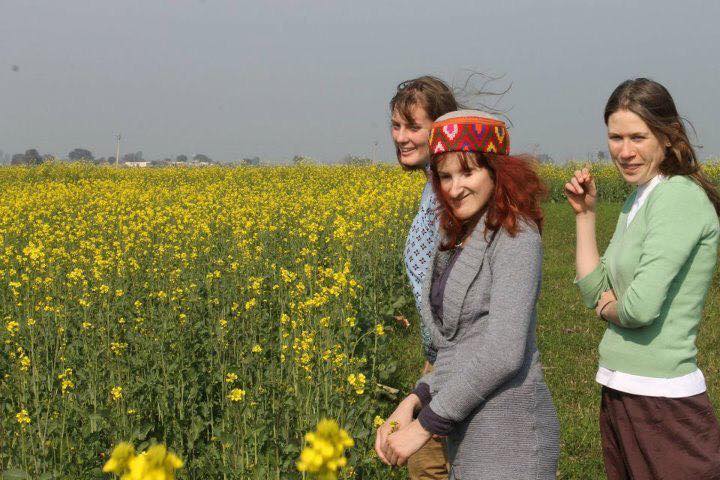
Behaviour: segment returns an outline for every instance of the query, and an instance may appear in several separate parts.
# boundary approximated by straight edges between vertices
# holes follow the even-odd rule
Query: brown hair
[[[418,106],[424,109],[428,117],[433,121],[446,113],[457,110],[458,106],[452,91],[448,85],[438,78],[428,75],[401,82],[397,87],[397,91],[389,103],[391,116],[396,110],[405,120],[412,120],[412,109]],[[399,152],[396,148],[396,153],[399,161]],[[404,165],[404,169],[410,169]]]
[[[665,87],[659,83],[646,78],[639,78],[632,80],[627,80],[620,84],[613,92],[607,102],[604,113],[604,121],[607,126],[610,115],[620,110],[626,110],[632,112],[640,117],[659,140],[669,142],[670,146],[666,148],[665,157],[659,166],[659,172],[666,176],[681,175],[688,176],[703,189],[712,203],[718,215],[720,215],[720,195],[716,187],[703,172],[671,95]]]
[[[488,169],[494,184],[494,191],[485,208],[470,219],[464,222],[454,216],[447,200],[440,187],[438,165],[453,151],[432,156],[431,163],[433,187],[440,204],[439,213],[440,224],[447,237],[446,241],[440,247],[441,251],[452,248],[473,229],[482,215],[487,211],[485,235],[503,228],[513,237],[519,229],[519,220],[523,219],[536,225],[541,233],[544,219],[541,207],[541,202],[548,192],[537,172],[537,163],[531,156],[523,155],[515,156],[473,152],[458,152],[461,165],[465,171],[471,171],[471,165]]]

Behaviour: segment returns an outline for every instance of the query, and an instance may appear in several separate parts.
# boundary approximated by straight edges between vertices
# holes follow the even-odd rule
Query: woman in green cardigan
[[[704,176],[670,93],[656,81],[640,78],[619,84],[609,99],[604,112],[610,155],[625,181],[637,187],[623,206],[614,234],[604,255],[599,257],[595,235],[595,210],[597,189],[588,169],[578,170],[565,186],[565,194],[576,215],[577,241],[576,259],[577,283],[586,304],[608,325],[599,347],[599,369],[595,380],[602,385],[600,421],[605,468],[609,479],[694,479],[705,478],[720,479],[720,429],[706,392],[705,378],[697,366],[695,341],[707,292],[711,284],[718,253],[720,200],[716,187]]]

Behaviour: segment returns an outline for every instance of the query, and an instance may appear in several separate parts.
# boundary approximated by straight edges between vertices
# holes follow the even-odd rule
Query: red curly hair
[[[447,152],[433,155],[430,162],[433,188],[440,204],[438,210],[441,228],[447,234],[447,241],[440,246],[441,251],[455,247],[473,229],[483,214],[487,211],[485,235],[503,228],[513,237],[519,229],[518,220],[524,219],[535,224],[541,233],[544,217],[540,204],[547,194],[547,189],[537,173],[537,161],[529,155],[512,156],[473,152]],[[474,166],[488,169],[494,184],[494,191],[486,206],[474,216],[464,222],[454,216],[445,195],[440,187],[438,167],[451,153],[458,153],[460,162],[464,171],[471,171]]]

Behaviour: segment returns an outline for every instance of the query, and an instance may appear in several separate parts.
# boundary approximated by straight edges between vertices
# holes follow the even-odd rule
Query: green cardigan
[[[627,217],[636,195],[632,194],[624,204],[613,237],[596,270],[576,281],[586,307],[594,308],[602,292],[612,288],[618,299],[617,310],[621,327],[610,322],[599,347],[600,365],[609,369],[635,375],[660,378],[674,378],[697,370],[695,340],[706,296],[712,280],[717,257],[720,228],[716,212],[704,191],[687,176],[672,176],[655,187],[627,227]]]

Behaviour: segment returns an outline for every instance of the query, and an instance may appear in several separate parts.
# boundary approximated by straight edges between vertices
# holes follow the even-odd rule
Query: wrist
[[[588,210],[588,211],[576,213],[575,216],[576,220],[578,223],[587,222],[595,222],[596,215],[594,210]]]
[[[608,307],[611,303],[616,302],[616,300],[611,300],[607,302],[606,302],[601,308],[599,312],[599,316],[602,320],[607,322],[608,320],[604,315],[605,312]]]

